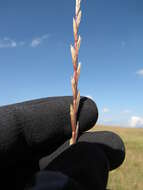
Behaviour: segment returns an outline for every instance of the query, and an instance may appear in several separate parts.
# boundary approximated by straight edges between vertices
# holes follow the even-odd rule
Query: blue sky
[[[82,64],[80,80],[79,81],[79,88],[82,95],[91,97],[97,104],[99,111],[99,118],[98,123],[109,125],[117,125],[135,127],[143,126],[143,23],[143,0],[82,0],[81,8],[83,13],[79,32],[82,37],[82,42],[79,54],[79,59]],[[72,21],[74,13],[75,0],[19,0],[0,0],[0,106],[10,104],[27,100],[51,96],[55,96],[72,95],[70,80],[73,70],[70,52],[70,44],[73,44]]]

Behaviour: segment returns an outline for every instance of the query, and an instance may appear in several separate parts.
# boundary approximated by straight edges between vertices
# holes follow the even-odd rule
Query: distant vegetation
[[[143,188],[143,128],[128,128],[110,127],[96,126],[91,130],[95,131],[106,130],[112,131],[118,134],[123,140],[125,144],[126,148],[126,158],[122,166],[111,172],[110,173],[108,184],[108,189],[113,190],[142,190]]]

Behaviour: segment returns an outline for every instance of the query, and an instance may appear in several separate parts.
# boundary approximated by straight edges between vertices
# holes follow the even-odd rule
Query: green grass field
[[[112,131],[118,134],[123,140],[125,144],[126,150],[126,157],[124,163],[120,167],[115,170],[111,172],[110,172],[109,176],[108,185],[108,189],[113,190],[143,190],[143,129],[128,128],[110,127],[95,126],[92,130],[94,131],[107,130]]]

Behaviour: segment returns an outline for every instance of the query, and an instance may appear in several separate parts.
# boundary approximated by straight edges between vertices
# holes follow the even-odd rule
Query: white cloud
[[[40,45],[41,41],[39,38],[35,38],[37,39],[33,39],[31,43],[31,47],[36,47]]]
[[[16,41],[6,37],[2,39],[0,39],[0,48],[13,48],[17,47],[17,42]]]
[[[104,108],[103,108],[102,112],[105,113],[111,112],[110,111],[110,109],[106,107]]]
[[[141,69],[137,71],[136,74],[142,76],[143,76],[143,69]]]
[[[49,36],[49,34],[46,34],[40,37],[34,38],[31,43],[30,46],[34,48],[38,47],[45,39],[46,41]]]
[[[130,127],[143,127],[143,117],[136,116],[132,116],[130,119],[129,123]]]
[[[19,42],[15,40],[8,37],[3,37],[5,38],[0,38],[0,46],[1,50],[3,48],[14,48],[22,46],[29,45],[29,43],[25,41],[19,41]],[[48,39],[50,35],[48,34],[46,34],[40,37],[35,38],[31,41],[30,46],[33,47],[38,47],[43,41]]]

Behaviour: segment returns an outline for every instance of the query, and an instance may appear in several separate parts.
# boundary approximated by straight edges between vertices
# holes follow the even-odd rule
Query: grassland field
[[[108,189],[113,190],[143,190],[143,128],[123,128],[119,127],[101,126],[94,126],[91,131],[102,131],[100,130],[112,131],[118,134],[123,140],[125,144],[126,150],[126,156],[125,160],[121,166],[115,170],[111,171],[109,175],[108,184]]]

